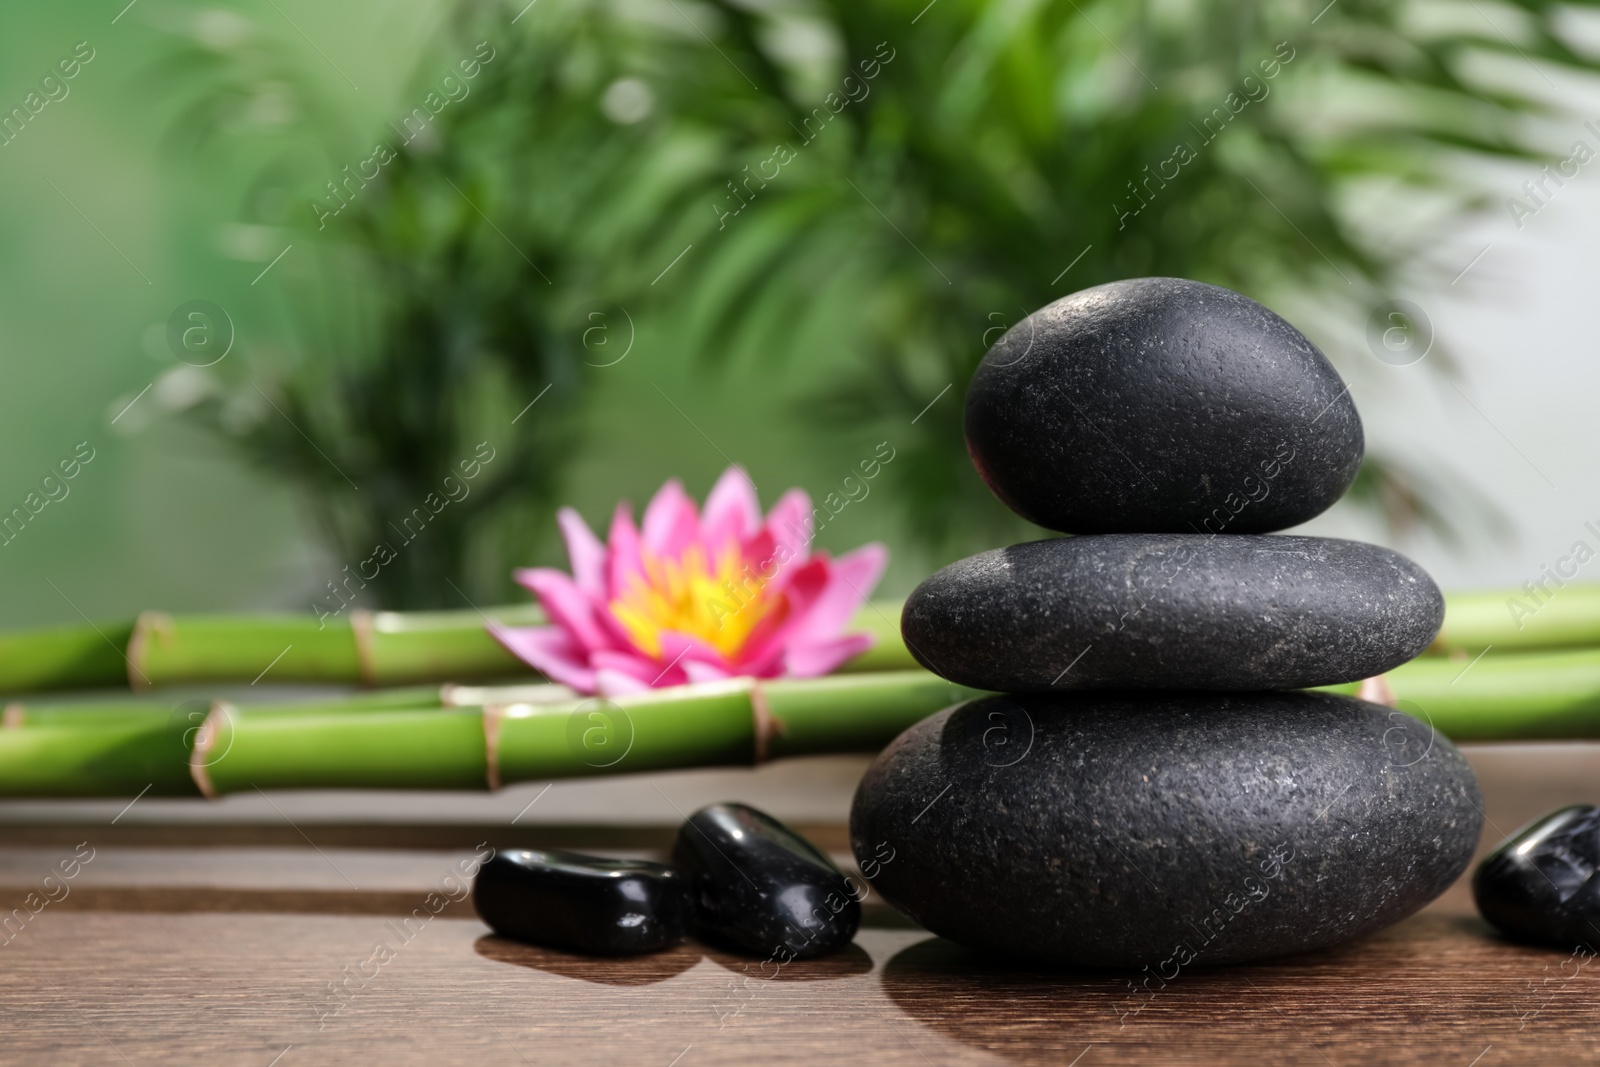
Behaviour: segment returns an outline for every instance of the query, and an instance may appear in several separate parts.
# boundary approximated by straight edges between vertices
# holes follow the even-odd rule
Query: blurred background
[[[964,384],[985,349],[1024,314],[1078,288],[1138,275],[1181,275],[1237,288],[1287,316],[1337,362],[1368,428],[1368,463],[1351,497],[1307,529],[1380,541],[1414,555],[1448,587],[1522,585],[1581,539],[1600,546],[1600,469],[1591,440],[1600,369],[1592,355],[1600,218],[1600,20],[1590,5],[1492,2],[893,2],[620,0],[616,3],[248,0],[223,6],[113,1],[9,11],[0,43],[0,421],[0,508],[17,518],[0,538],[0,626],[131,615],[140,610],[309,610],[326,586],[425,505],[428,527],[362,593],[368,607],[451,607],[516,600],[511,567],[563,560],[552,512],[569,502],[601,529],[619,498],[642,503],[669,476],[700,497],[730,461],[748,468],[766,505],[792,485],[823,501],[864,459],[894,457],[817,538],[833,551],[881,538],[895,555],[881,594],[902,595],[935,565],[1035,533],[990,499],[965,458],[960,419]]]

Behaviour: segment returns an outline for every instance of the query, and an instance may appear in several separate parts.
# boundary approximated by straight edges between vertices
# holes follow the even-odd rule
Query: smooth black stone
[[[1361,422],[1345,385],[1322,353],[1283,318],[1236,292],[1203,283],[1173,278],[1138,278],[1101,285],[1059,299],[1011,328],[984,357],[968,388],[965,422],[969,455],[992,491],[1018,514],[1048,529],[1079,533],[1126,532],[1258,533],[1303,523],[1332,505],[1353,482],[1365,450]]]
[[[689,909],[687,880],[670,866],[642,861],[610,859],[557,850],[498,851],[477,873],[471,898],[478,915],[499,935],[534,944],[592,954],[615,955],[653,952],[676,944],[686,937]]]
[[[1416,911],[1450,885],[1469,863],[1479,836],[1481,802],[1472,769],[1445,737],[1400,711],[1327,693],[1253,693],[1196,695],[1108,693],[982,698],[939,713],[908,729],[877,757],[858,787],[851,816],[852,847],[864,873],[886,900],[935,933],[970,947],[1067,966],[1151,967],[1165,980],[1187,967],[1258,959],[1333,945],[1376,931]]]
[[[1520,829],[1483,860],[1474,874],[1473,888],[1476,904],[1486,920],[1512,937],[1569,949],[1600,946],[1600,825],[1600,807],[1577,805],[1557,810]]]
[[[821,851],[776,819],[744,804],[713,804],[693,814],[678,832],[672,859],[691,883],[691,922],[696,935],[710,942],[783,961],[823,955],[844,948],[853,938],[860,922],[859,892]]]
[[[1443,618],[1443,597],[1429,576],[1408,558],[1378,546],[1344,540],[1283,535],[1106,534],[1054,539],[988,551],[945,567],[916,587],[904,606],[901,625],[907,646],[923,666],[951,680],[974,688],[1011,692],[1104,688],[1248,690],[1314,687],[1372,677],[1415,657],[1434,640]]]

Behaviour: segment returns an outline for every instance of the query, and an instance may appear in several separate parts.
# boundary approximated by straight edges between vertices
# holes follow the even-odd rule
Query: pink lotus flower
[[[763,522],[754,488],[744,470],[730,466],[711,491],[702,514],[677,480],[669,480],[654,497],[637,529],[628,503],[618,504],[606,544],[602,544],[575,511],[563,508],[558,515],[573,574],[547,568],[522,569],[515,577],[538,598],[552,625],[525,629],[490,625],[490,632],[513,653],[554,680],[583,693],[611,695],[736,676],[822,676],[873,645],[872,636],[842,632],[879,580],[887,561],[887,548],[875,542],[833,560],[825,552],[809,553],[813,514],[809,497],[798,488],[783,495]]]

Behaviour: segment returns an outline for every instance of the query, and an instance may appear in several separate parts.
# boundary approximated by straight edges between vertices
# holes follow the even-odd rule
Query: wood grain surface
[[[194,825],[0,815],[0,917],[35,893],[56,897],[0,939],[0,1064],[453,1064],[623,1064],[657,1067],[760,1063],[961,1064],[1442,1064],[1467,1067],[1600,1061],[1600,966],[1565,953],[1505,943],[1477,919],[1463,885],[1391,930],[1353,945],[1252,966],[1186,970],[1154,992],[1134,993],[1125,974],[1041,972],[995,963],[929,935],[872,901],[854,948],[833,958],[774,967],[691,944],[644,959],[596,960],[505,942],[489,934],[447,878],[488,829],[501,845],[547,843],[644,854],[665,843],[660,826],[418,824],[410,834],[398,818],[365,835],[359,823]],[[1474,754],[1485,789],[1488,843],[1544,809],[1600,793],[1600,754],[1497,747],[1491,759]],[[44,881],[84,841],[94,854],[69,880]],[[842,826],[809,827],[828,848],[844,846]],[[424,903],[433,892],[447,901],[435,915]]]
[[[115,911],[48,908],[0,952],[0,1060],[7,1063],[268,1064],[371,1062],[397,1064],[717,1064],[845,1062],[895,1064],[1084,1064],[1477,1064],[1593,1062],[1600,1054],[1593,974],[1564,955],[1500,943],[1459,901],[1448,901],[1360,944],[1261,965],[1184,973],[1153,995],[1134,996],[1122,975],[1040,973],[997,965],[914,928],[872,920],[850,952],[779,969],[692,945],[647,958],[598,961],[495,939],[460,903],[408,928],[378,915],[328,914],[312,892],[299,913],[141,911],[137,893]]]

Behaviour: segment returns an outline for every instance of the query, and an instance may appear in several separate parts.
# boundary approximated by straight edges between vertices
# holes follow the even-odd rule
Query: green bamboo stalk
[[[423,682],[473,682],[538,676],[486,632],[486,619],[514,626],[539,625],[545,621],[536,605],[517,605],[480,611],[352,614],[322,620],[310,615],[213,616],[165,616],[149,612],[137,623],[87,625],[0,633],[0,692],[16,694],[54,689],[129,686],[140,689],[179,684],[250,682],[259,678],[277,684],[297,683],[399,686]],[[896,670],[917,667],[898,635],[899,603],[864,607],[852,627],[876,636],[875,647],[845,666],[846,671]]]
[[[209,777],[212,793],[218,796],[251,789],[371,788],[471,790],[488,788],[483,709],[436,709],[379,711],[368,714],[339,713],[313,717],[286,717],[236,708],[219,716],[210,750],[196,756]]]
[[[1543,589],[1456,592],[1446,596],[1445,622],[1431,649],[1435,652],[1473,655],[1490,646],[1505,652],[1600,646],[1600,584],[1575,585],[1553,588],[1548,581]]]
[[[157,796],[199,796],[188,766],[192,749],[216,702],[191,699],[182,701],[132,700],[35,706],[11,703],[0,714],[0,795],[117,796],[144,791]],[[443,707],[441,687],[419,687],[358,694],[330,700],[258,705],[255,710],[292,720],[330,714],[356,714],[398,707]]]
[[[0,731],[0,796],[198,796],[202,778],[211,796],[256,788],[481,789],[520,781],[750,763],[762,748],[770,759],[831,752],[874,751],[922,717],[974,693],[919,670],[756,682],[748,679],[658,690],[612,700],[574,698],[557,687],[454,687],[387,691],[298,704],[234,707],[219,703],[198,720],[189,701],[170,706],[145,700],[120,709],[108,704],[24,708],[24,719]],[[1400,707],[1455,740],[1600,737],[1600,648],[1459,658],[1423,657],[1385,675]],[[1355,684],[1327,688],[1353,694]]]
[[[104,705],[74,714],[66,709],[28,726],[0,730],[0,796],[220,795],[253,789],[362,788],[478,790],[519,781],[753,762],[761,746],[769,758],[828,752],[874,751],[919,719],[973,693],[919,670],[756,683],[749,679],[657,690],[613,700],[575,699],[543,704],[526,701],[551,694],[524,688],[473,690],[472,697],[513,701],[469,708],[429,707],[392,707],[370,698],[364,704],[237,707],[219,703],[202,722],[145,705],[121,722],[107,720]]]
[[[388,685],[450,680],[465,681],[531,676],[532,672],[485,631],[486,618],[510,625],[538,625],[545,620],[536,605],[515,605],[487,612],[357,613],[322,620],[312,615],[168,616],[150,612],[134,623],[92,624],[0,633],[0,692],[21,693],[54,689],[129,686],[140,689],[181,683],[250,682],[262,676],[271,682]]]
[[[27,729],[0,730],[0,797],[130,797],[144,793],[157,796],[199,796],[188,766],[189,747],[198,724],[174,720],[153,725],[136,721],[123,724],[101,722],[79,725],[58,722]]]
[[[276,682],[322,682],[385,685],[448,679],[467,680],[513,677],[531,672],[485,631],[486,616],[476,611],[417,613],[380,612],[324,621],[311,616],[209,616],[169,619],[153,624],[142,648],[130,648],[129,679],[138,687],[182,683],[248,681],[264,674]],[[494,619],[512,626],[544,622],[536,607],[522,606],[496,609]],[[371,623],[365,636],[367,655],[363,657],[358,629],[366,624]]]
[[[429,686],[363,692],[316,700],[249,704],[251,715],[269,713],[275,716],[309,718],[337,714],[458,707],[480,707],[488,703],[519,703],[548,704],[571,703],[577,696],[564,686],[544,684],[499,687]],[[174,702],[156,699],[34,705],[11,702],[0,711],[0,733],[13,729],[35,729],[42,726],[67,726],[81,731],[101,726],[120,732],[143,730],[163,731],[176,726],[182,734],[193,734],[216,706],[216,700],[192,698]]]
[[[77,626],[58,626],[0,633],[0,692],[27,692],[58,688],[95,688],[127,685],[126,648],[133,631],[133,622]]]
[[[48,704],[10,702],[0,712],[0,729],[31,729],[48,725],[62,725],[83,728],[102,723],[110,727],[135,726],[157,727],[170,719],[181,719],[192,724],[204,719],[215,702],[211,699],[193,698],[175,701],[152,698]],[[422,686],[372,691],[322,699],[252,705],[252,709],[288,715],[300,715],[465,705],[472,702],[446,699],[457,687]],[[571,695],[563,687],[540,687]]]
[[[1420,657],[1384,675],[1399,708],[1423,720],[1453,740],[1517,740],[1600,737],[1600,648],[1533,653],[1501,654],[1497,647],[1478,658]],[[1354,694],[1357,684],[1328,687],[1332,691]]]
[[[131,677],[137,687],[193,683],[249,682],[262,675],[271,682],[395,686],[426,682],[475,682],[535,676],[484,631],[486,617],[512,625],[538,625],[544,618],[535,605],[517,605],[478,611],[411,613],[383,612],[318,620],[315,616],[146,616],[141,626],[130,623],[56,627],[0,633],[0,692],[15,694],[53,689],[125,686]],[[1510,653],[1600,646],[1600,585],[1570,585],[1533,591],[1487,591],[1447,594],[1445,624],[1429,653],[1475,655],[1487,647]],[[875,647],[841,668],[843,673],[893,671],[917,667],[899,633],[900,604],[886,601],[865,606],[850,627],[876,637]]]

